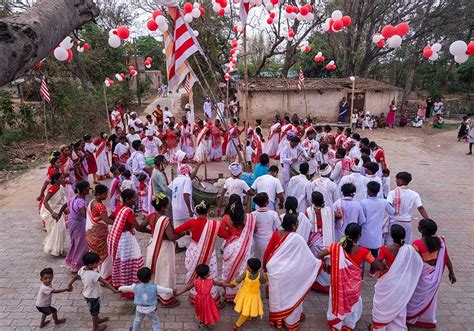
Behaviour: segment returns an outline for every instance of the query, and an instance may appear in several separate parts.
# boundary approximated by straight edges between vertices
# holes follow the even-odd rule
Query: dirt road
[[[456,141],[456,131],[448,131],[432,135],[424,135],[422,131],[406,127],[406,129],[366,131],[360,133],[374,139],[385,149],[389,165],[393,175],[402,170],[412,172],[414,179],[410,187],[419,192],[430,216],[438,222],[440,234],[446,236],[449,253],[453,261],[458,282],[450,286],[445,275],[439,294],[438,316],[439,330],[469,330],[474,324],[474,289],[472,285],[474,270],[474,258],[472,240],[474,236],[474,197],[473,156],[466,156],[467,145]],[[62,267],[63,259],[48,256],[42,252],[42,243],[44,236],[38,216],[36,199],[46,171],[44,167],[35,169],[9,182],[3,184],[0,191],[0,264],[2,268],[0,275],[0,330],[20,329],[31,330],[39,324],[40,315],[34,305],[39,283],[39,270],[50,265],[55,271],[54,287],[65,286],[71,277],[68,270]],[[91,322],[86,305],[80,293],[81,285],[77,284],[74,292],[55,295],[53,301],[60,314],[68,319],[67,324],[60,330],[90,330]],[[118,298],[104,289],[101,313],[111,318],[107,329],[116,330],[127,330],[133,318],[133,303]],[[197,327],[193,314],[193,307],[184,300],[178,308],[158,311],[164,330],[189,330]],[[307,319],[302,325],[303,330],[325,330],[325,311],[327,307],[327,296],[311,292],[304,304]],[[362,318],[358,325],[357,330],[367,330],[370,320],[374,280],[366,278],[363,291],[364,309]],[[232,323],[238,317],[230,305],[221,311],[221,320],[214,330],[230,330]],[[177,256],[178,288],[184,283],[184,254]],[[266,318],[248,323],[247,329],[258,330],[269,330]],[[210,164],[210,173],[225,172],[226,164]],[[142,252],[149,238],[139,234]],[[269,307],[265,301],[266,314]]]

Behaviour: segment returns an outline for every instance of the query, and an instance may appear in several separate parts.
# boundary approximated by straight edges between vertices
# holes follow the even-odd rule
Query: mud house
[[[310,115],[312,117],[316,116],[321,121],[333,122],[337,120],[339,110],[338,105],[344,96],[351,103],[352,89],[352,81],[348,78],[324,78],[318,79],[306,78],[304,82],[304,91],[297,89],[297,79],[281,78],[257,78],[249,80],[249,89],[248,93],[249,103],[249,115],[251,119],[261,118],[266,121],[271,119],[277,112],[291,114],[296,113],[300,116]],[[401,89],[386,83],[366,78],[356,78],[354,84],[354,109],[368,111],[376,116],[383,112],[387,113],[389,104],[393,99],[398,100]],[[238,95],[242,106],[245,98],[245,86],[242,81],[238,86]]]

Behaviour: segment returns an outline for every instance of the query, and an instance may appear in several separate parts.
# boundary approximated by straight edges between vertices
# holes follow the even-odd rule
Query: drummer
[[[248,185],[244,180],[240,179],[240,176],[242,172],[242,166],[239,162],[234,162],[229,165],[229,169],[231,173],[231,177],[226,179],[223,189],[221,193],[220,198],[218,201],[218,214],[220,214],[221,208],[226,192],[228,196],[233,194],[237,194],[241,199],[243,203],[243,196],[246,195],[251,196],[255,195],[255,191],[251,188]]]
[[[294,136],[290,139],[290,143],[283,148],[280,158],[282,169],[282,179],[283,189],[287,192],[287,186],[290,180],[291,175],[290,170],[291,166],[297,162],[301,158],[307,161],[310,160],[309,156],[305,149],[301,146],[299,137]]]
[[[192,181],[195,178],[199,168],[202,163],[199,162],[194,170],[193,170],[191,165],[187,164],[182,164],[178,165],[178,176],[169,184],[172,194],[172,202],[173,226],[175,228],[182,224],[194,215],[193,211],[192,192],[193,194]],[[186,250],[190,243],[191,238],[187,235],[182,237],[176,241],[176,253]]]

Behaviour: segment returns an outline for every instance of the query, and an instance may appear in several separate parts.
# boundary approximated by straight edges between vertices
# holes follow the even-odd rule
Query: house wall
[[[303,92],[291,91],[261,91],[249,93],[249,114],[252,120],[260,118],[265,122],[271,121],[274,117],[276,113],[282,114],[286,112],[290,114],[296,113],[301,117],[306,116],[306,110]],[[335,90],[315,91],[306,91],[306,99],[308,114],[312,117],[316,116],[321,122],[333,122],[337,121],[339,110],[338,106],[341,98],[347,95],[350,90]],[[386,113],[390,102],[393,98],[397,99],[398,94],[398,90],[380,92],[370,91],[366,91],[365,102],[365,110],[369,110],[371,114],[378,115],[382,112]],[[244,94],[239,91],[238,96],[241,101],[241,105],[243,105]]]

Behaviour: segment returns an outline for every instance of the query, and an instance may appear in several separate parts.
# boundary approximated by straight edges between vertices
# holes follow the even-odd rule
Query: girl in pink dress
[[[194,287],[196,291],[196,295],[194,300],[195,313],[200,322],[200,327],[208,328],[208,326],[216,324],[220,317],[220,315],[216,303],[211,294],[211,290],[213,286],[231,287],[231,285],[209,278],[210,272],[209,266],[205,264],[200,264],[195,269],[197,276],[193,284],[190,284],[178,291],[177,290],[176,297],[188,291]]]

